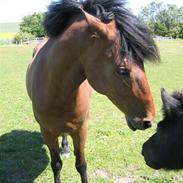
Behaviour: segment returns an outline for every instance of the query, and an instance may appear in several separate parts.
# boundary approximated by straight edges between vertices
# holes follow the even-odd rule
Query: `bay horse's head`
[[[143,130],[150,127],[155,115],[153,100],[148,82],[146,76],[144,66],[144,59],[153,61],[159,59],[157,48],[147,28],[134,16],[126,9],[124,7],[124,1],[118,0],[92,0],[85,1],[82,3],[78,3],[74,1],[63,0],[61,4],[50,6],[50,12],[47,16],[45,22],[45,28],[49,36],[57,36],[61,31],[62,26],[62,32],[66,30],[66,18],[68,19],[74,15],[79,14],[80,17],[74,23],[78,25],[72,29],[78,28],[76,32],[68,30],[68,36],[72,41],[71,46],[73,45],[73,38],[76,46],[73,50],[78,50],[80,62],[81,62],[84,69],[85,76],[93,88],[100,93],[105,95],[125,114],[129,127],[133,130],[139,129]],[[85,21],[86,27],[86,32],[83,31],[83,21]],[[60,22],[59,26],[54,22]],[[71,35],[74,37],[71,39]]]
[[[120,110],[124,112],[129,127],[133,130],[139,129],[143,130],[151,126],[151,123],[155,116],[155,112],[153,100],[147,78],[146,77],[143,60],[145,59],[154,60],[158,58],[157,48],[146,27],[139,23],[138,19],[129,13],[126,9],[122,9],[113,7],[113,10],[105,9],[105,3],[97,8],[96,4],[96,12],[98,12],[100,19],[93,16],[85,12],[84,13],[89,26],[89,32],[90,40],[84,61],[85,74],[89,82],[94,89],[100,93],[106,95]],[[84,9],[88,10],[88,6]],[[100,14],[100,9],[102,9]]]

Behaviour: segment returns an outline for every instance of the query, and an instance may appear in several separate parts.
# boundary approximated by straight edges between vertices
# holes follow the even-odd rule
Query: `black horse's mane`
[[[180,103],[182,111],[183,113],[183,90],[181,91],[175,91],[172,95],[173,98],[177,99]]]
[[[121,38],[121,50],[123,56],[127,55],[131,57],[135,60],[142,62],[146,59],[150,61],[154,61],[154,62],[159,60],[159,55],[158,50],[154,41],[147,27],[141,23],[137,17],[133,15],[130,11],[125,8],[125,4],[126,4],[125,0],[87,0],[83,1],[71,0],[60,0],[56,2],[53,2],[49,5],[48,10],[45,15],[45,18],[43,24],[46,32],[49,37],[56,37],[60,35],[65,29],[71,17],[82,8],[87,12],[98,18],[105,23],[109,22],[114,18],[116,22],[118,30],[119,30]]]
[[[183,90],[181,91],[174,91],[172,95],[170,96],[179,101],[179,105],[178,105],[174,108],[175,109],[168,112],[170,113],[168,116],[166,110],[163,104],[162,109],[162,110],[164,118],[166,118],[170,120],[170,119],[174,121],[175,119],[175,115],[180,114],[178,113],[183,113]],[[173,106],[173,103],[172,104]]]

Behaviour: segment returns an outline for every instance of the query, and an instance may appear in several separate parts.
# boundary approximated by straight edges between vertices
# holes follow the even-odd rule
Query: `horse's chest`
[[[75,107],[69,107],[62,105],[59,106],[51,105],[47,108],[44,108],[44,110],[40,112],[39,112],[36,110],[34,110],[35,116],[40,125],[45,128],[53,132],[54,133],[58,133],[58,134],[62,132],[72,133],[74,131],[82,127],[83,123],[87,119],[89,110],[88,105],[83,105]]]
[[[50,115],[48,116],[40,115],[38,118],[40,119],[38,120],[40,125],[55,134],[59,134],[64,132],[72,134],[70,133],[72,133],[78,129],[82,127],[83,124],[86,120],[88,115],[87,112],[85,114],[78,116],[72,115],[68,113],[69,114],[65,114],[58,116],[54,116]]]

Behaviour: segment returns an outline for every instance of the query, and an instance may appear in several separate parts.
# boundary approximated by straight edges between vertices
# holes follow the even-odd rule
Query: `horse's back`
[[[39,52],[41,52],[44,45],[47,43],[48,39],[44,39],[44,40],[38,43],[35,47],[32,54],[32,60],[30,64],[28,66],[26,74],[26,86],[28,94],[31,100],[32,100],[32,84],[34,76],[34,74],[33,74],[35,71],[40,72],[36,70],[38,70],[38,69],[35,65],[34,67],[35,63],[35,61],[36,59],[39,63],[40,58],[41,59],[39,55],[39,57],[37,56]],[[44,66],[43,64],[42,67]]]
[[[34,58],[34,57],[45,44],[47,43],[48,39],[43,39],[45,40],[40,41],[36,46],[33,51],[32,58]]]

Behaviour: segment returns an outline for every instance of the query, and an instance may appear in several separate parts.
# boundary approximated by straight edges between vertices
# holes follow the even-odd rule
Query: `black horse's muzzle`
[[[141,153],[144,158],[145,161],[147,166],[151,167],[152,168],[157,170],[162,168],[159,163],[153,160],[154,154],[151,153],[153,153],[151,149],[148,149],[148,147],[147,142],[145,142],[142,147],[142,152]]]

